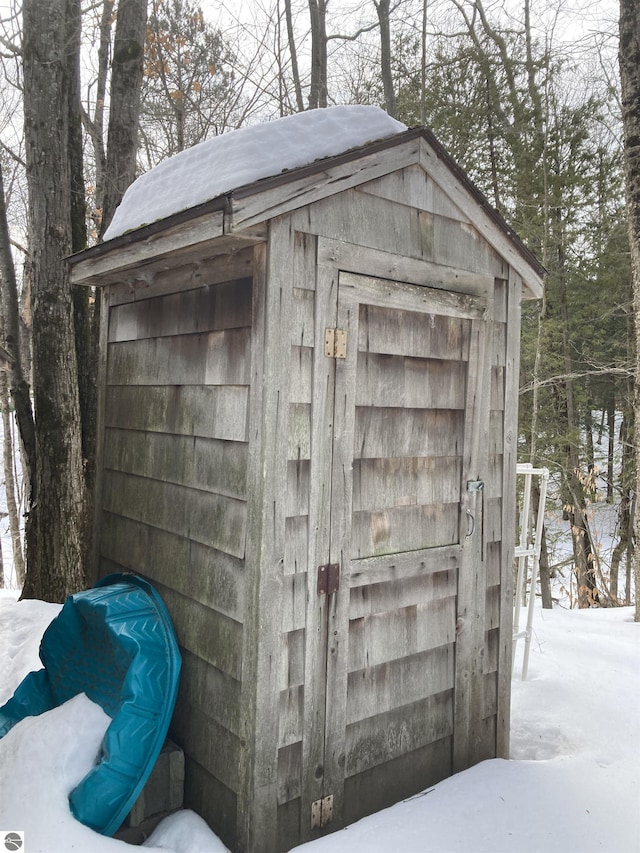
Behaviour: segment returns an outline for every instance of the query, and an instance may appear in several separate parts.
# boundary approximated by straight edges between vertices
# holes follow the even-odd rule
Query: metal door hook
[[[466,537],[467,539],[473,535],[475,528],[475,520],[474,516],[471,511],[467,508],[466,512],[468,523],[468,527]],[[469,527],[469,521],[471,522]]]

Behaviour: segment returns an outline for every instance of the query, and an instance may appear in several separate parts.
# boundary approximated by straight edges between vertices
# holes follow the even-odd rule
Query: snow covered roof
[[[358,105],[354,106],[338,106],[299,113],[266,123],[242,128],[205,141],[164,161],[140,177],[128,189],[103,237],[108,240],[211,200],[240,187],[325,158],[337,155],[375,140],[384,139],[405,131],[407,127],[376,107]]]

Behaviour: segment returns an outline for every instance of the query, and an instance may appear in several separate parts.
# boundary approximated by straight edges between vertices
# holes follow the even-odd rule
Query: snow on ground
[[[513,686],[512,733],[512,761],[490,760],[438,784],[424,793],[324,838],[296,849],[311,853],[454,853],[497,853],[513,851],[520,853],[639,853],[640,842],[640,625],[633,623],[632,608],[579,611],[536,611],[528,681],[520,681],[517,656]],[[115,853],[131,846],[99,835],[75,821],[68,809],[67,794],[93,763],[108,718],[83,695],[46,714],[20,722],[0,743],[0,839],[10,830],[25,831],[25,853]],[[0,595],[0,705],[5,701],[26,672],[39,666],[37,641],[59,608],[39,602],[15,602],[16,593]],[[163,821],[145,845],[147,849],[189,853],[219,853],[226,848],[194,813],[185,811]]]
[[[337,155],[372,141],[385,138],[406,130],[405,126],[374,106],[354,105],[307,111],[262,124],[244,127],[202,142],[169,158],[137,179],[128,189],[105,234],[107,240],[210,200],[232,190],[330,156]]]

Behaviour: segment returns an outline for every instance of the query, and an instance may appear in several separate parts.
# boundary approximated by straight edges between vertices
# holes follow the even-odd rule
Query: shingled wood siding
[[[102,568],[130,569],[150,576],[171,611],[183,657],[181,688],[172,731],[186,753],[190,799],[215,801],[218,823],[234,834],[241,744],[241,668],[246,589],[245,554],[247,502],[248,418],[251,350],[252,278],[244,277],[132,302],[121,302],[110,308],[105,394],[101,544]],[[175,273],[174,290],[180,288],[180,272]]]

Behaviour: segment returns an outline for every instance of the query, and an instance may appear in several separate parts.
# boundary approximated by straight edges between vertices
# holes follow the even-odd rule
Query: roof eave
[[[527,296],[538,298],[542,295],[543,281],[546,271],[533,253],[527,248],[519,237],[441,144],[429,128],[417,127],[389,137],[371,142],[338,155],[330,157],[244,185],[206,202],[126,233],[69,257],[68,261],[72,267],[80,262],[101,257],[109,253],[116,252],[146,241],[151,242],[165,232],[216,212],[222,212],[224,216],[224,233],[233,233],[235,229],[232,218],[234,203],[280,187],[295,180],[299,181],[363,157],[421,138],[425,140],[442,162],[469,194],[480,209],[508,240],[532,273],[524,278],[528,291]],[[265,219],[270,217],[265,210]]]

